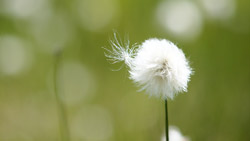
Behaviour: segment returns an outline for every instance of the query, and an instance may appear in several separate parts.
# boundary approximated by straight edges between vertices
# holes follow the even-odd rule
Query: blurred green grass
[[[219,141],[223,140],[232,141],[238,140],[245,141],[250,139],[248,133],[250,129],[250,114],[249,110],[250,104],[250,58],[249,54],[250,50],[250,12],[249,1],[239,0],[235,1],[236,10],[233,17],[228,20],[211,19],[207,17],[198,0],[194,1],[201,10],[203,23],[201,31],[198,36],[191,40],[176,36],[166,30],[158,24],[155,15],[157,7],[162,1],[158,0],[154,1],[146,0],[142,1],[124,0],[117,1],[113,0],[95,0],[88,9],[88,1],[75,0],[71,1],[61,1],[57,0],[45,1],[40,8],[36,8],[34,3],[29,4],[29,0],[22,0],[23,9],[15,11],[20,5],[8,7],[7,0],[0,0],[0,46],[1,50],[0,57],[0,140],[6,141],[49,140],[59,140],[58,120],[52,82],[53,53],[56,48],[63,48],[62,83],[62,90],[67,109],[72,140],[103,141],[159,141],[164,134],[164,104],[161,100],[150,98],[142,92],[137,92],[138,88],[128,79],[128,73],[125,67],[118,71],[111,71],[118,68],[123,64],[113,65],[109,64],[104,55],[104,51],[101,47],[109,47],[109,40],[113,34],[113,29],[117,30],[122,37],[127,34],[132,43],[140,43],[151,37],[166,38],[176,43],[187,55],[196,74],[192,75],[187,94],[181,94],[169,103],[169,119],[170,125],[174,125],[181,129],[183,134],[190,137],[192,141]],[[25,53],[12,51],[4,52],[12,46],[3,46],[3,42],[8,45],[13,42],[9,37],[17,38],[21,43]],[[13,72],[7,72],[10,68]],[[12,4],[17,1],[11,0]],[[109,9],[109,13],[104,12]]]

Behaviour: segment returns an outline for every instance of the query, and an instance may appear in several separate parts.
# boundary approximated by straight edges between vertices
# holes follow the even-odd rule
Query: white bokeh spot
[[[23,40],[17,37],[13,36],[2,36],[4,37],[0,37],[0,69],[3,74],[8,75],[16,75],[26,70],[31,66],[32,60],[32,56],[29,49],[29,44]]]
[[[97,88],[95,78],[92,73],[91,73],[87,67],[78,62],[72,62],[68,61],[63,64],[60,68],[59,73],[60,87],[62,91],[61,99],[68,105],[74,105],[85,100],[90,100],[94,95]]]
[[[116,0],[75,0],[73,8],[78,16],[82,26],[84,29],[92,31],[98,31],[104,28],[110,24],[116,15],[118,11],[118,5]]]
[[[183,39],[193,39],[197,37],[200,33],[202,29],[203,19],[199,9],[198,8],[193,2],[189,1],[165,1],[161,3],[160,4],[157,10],[157,18],[160,24],[167,32]]]
[[[236,4],[235,0],[200,0],[202,6],[206,14],[210,19],[223,20],[227,20],[233,17],[235,13],[236,8]]]

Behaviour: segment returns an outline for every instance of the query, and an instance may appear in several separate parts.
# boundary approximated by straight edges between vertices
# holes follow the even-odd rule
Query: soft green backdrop
[[[173,15],[174,27],[184,28],[184,30],[177,34],[164,26],[159,18],[164,20],[164,14],[159,14],[157,8],[166,5],[171,6],[171,1],[163,0],[76,0],[69,1],[63,0],[0,0],[0,141],[51,141],[60,140],[56,102],[53,90],[53,79],[54,53],[58,48],[63,50],[63,55],[60,66],[60,92],[66,105],[72,141],[160,141],[164,133],[164,104],[161,100],[149,97],[142,92],[137,92],[138,88],[128,79],[129,75],[125,66],[119,71],[111,71],[120,68],[122,64],[113,65],[108,63],[104,55],[104,47],[109,48],[109,41],[112,37],[114,29],[120,34],[121,38],[128,36],[132,44],[140,43],[149,38],[155,37],[169,39],[183,49],[195,72],[191,79],[187,93],[178,95],[174,100],[169,102],[169,120],[170,124],[178,127],[184,135],[189,137],[193,141],[246,141],[250,140],[249,132],[250,128],[250,16],[250,1],[244,0],[181,0],[189,4],[177,6],[182,14]],[[211,5],[216,8],[211,10]],[[184,12],[184,17],[180,17]]]

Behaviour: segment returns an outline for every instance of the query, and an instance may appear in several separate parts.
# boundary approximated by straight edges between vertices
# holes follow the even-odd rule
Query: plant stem
[[[61,58],[61,52],[59,51],[55,54],[54,71],[54,90],[56,98],[58,112],[59,118],[59,126],[60,130],[61,138],[62,141],[70,141],[69,131],[67,117],[66,110],[63,102],[60,96],[59,88],[58,84],[59,80],[58,75],[58,69],[60,62]]]
[[[165,127],[166,137],[166,141],[169,141],[169,134],[168,131],[169,133],[168,129],[169,131],[168,126],[169,128],[168,121],[168,111],[167,100],[165,100]]]

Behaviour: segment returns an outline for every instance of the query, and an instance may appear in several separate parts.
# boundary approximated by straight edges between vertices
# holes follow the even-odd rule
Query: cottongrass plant
[[[145,90],[148,95],[156,97],[163,99],[165,101],[166,127],[166,141],[169,141],[168,132],[168,122],[167,99],[173,99],[178,93],[187,91],[187,85],[190,79],[190,75],[192,74],[192,70],[182,50],[177,47],[174,43],[165,39],[161,39],[153,38],[146,40],[140,45],[135,45],[130,47],[128,39],[124,45],[117,37],[115,32],[114,35],[114,40],[110,41],[112,49],[106,49],[105,55],[112,63],[123,62],[128,66],[130,77],[128,77],[141,87],[140,91]]]

